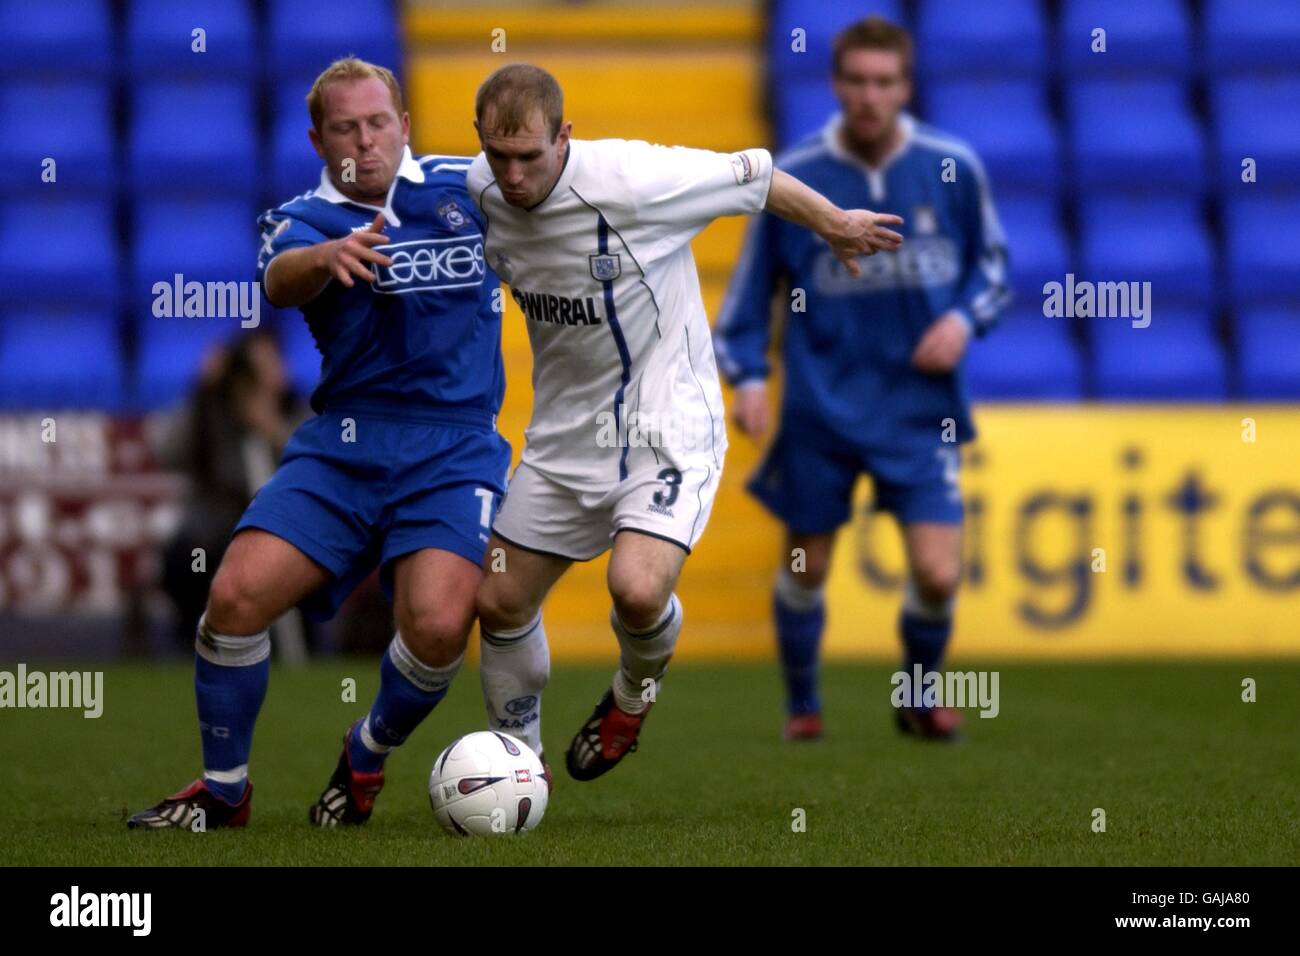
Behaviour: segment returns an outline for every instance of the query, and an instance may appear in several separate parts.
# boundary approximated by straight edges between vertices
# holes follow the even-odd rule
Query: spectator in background
[[[205,358],[194,392],[166,424],[159,454],[164,464],[189,478],[190,490],[182,521],[163,552],[163,585],[178,609],[177,640],[188,649],[206,602],[212,575],[218,567],[232,531],[257,490],[272,475],[291,433],[309,414],[305,403],[291,391],[279,343],[271,331],[260,329],[216,349]],[[204,549],[204,571],[195,571],[195,548]]]

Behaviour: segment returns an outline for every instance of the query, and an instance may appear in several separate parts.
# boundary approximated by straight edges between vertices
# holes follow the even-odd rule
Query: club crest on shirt
[[[437,207],[437,213],[441,216],[454,228],[460,228],[465,224],[466,220],[464,215],[454,201],[450,201]]]
[[[611,281],[620,277],[621,273],[621,262],[619,254],[598,254],[589,256],[591,276],[598,281]]]

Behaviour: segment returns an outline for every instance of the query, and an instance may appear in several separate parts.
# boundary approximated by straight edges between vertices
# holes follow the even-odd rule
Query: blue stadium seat
[[[1150,199],[1101,199],[1084,204],[1080,211],[1080,278],[1092,281],[1150,281],[1156,310],[1171,304],[1191,306],[1212,303],[1216,289],[1214,252],[1198,201],[1192,199],[1154,198]]]
[[[270,164],[270,204],[277,205],[318,185],[323,162],[316,154],[308,138],[308,130],[311,123],[305,100],[307,86],[290,85],[277,90],[272,120]]]
[[[1067,73],[1078,76],[1107,77],[1136,76],[1169,76],[1186,77],[1192,69],[1192,32],[1183,0],[1065,0],[1062,10],[1058,37],[1060,61]],[[1105,29],[1105,52],[1093,52],[1093,30]]]
[[[958,5],[946,0],[923,0],[920,6],[916,34],[918,73],[926,78],[967,77],[978,74],[1003,78],[1019,77],[1040,78],[1044,71],[1047,57],[1046,28],[1040,4],[1035,0],[966,0]]]
[[[1184,193],[1200,192],[1205,183],[1205,148],[1203,134],[1189,107],[1185,87],[1177,81],[1100,81],[1077,82],[1069,92],[1069,121],[1072,165],[1069,180],[1085,191],[1173,192]]]
[[[138,410],[147,411],[168,406],[184,398],[195,384],[203,359],[210,349],[219,343],[231,340],[243,332],[238,323],[221,319],[199,318],[151,319],[140,341],[133,394],[134,404]]]
[[[972,397],[977,400],[1031,400],[1076,401],[1084,396],[1083,362],[1078,349],[1070,336],[1068,320],[1044,317],[1040,311],[1018,307],[1004,316],[1000,324],[984,338],[972,341],[963,368],[964,377]]]
[[[777,0],[769,19],[769,68],[778,92],[785,83],[797,79],[816,79],[828,84],[832,69],[832,48],[835,35],[851,23],[874,14],[899,24],[904,24],[902,5],[898,0],[864,0],[849,7],[807,0]],[[792,49],[795,30],[802,30],[803,49],[800,53]]]
[[[1300,105],[1300,74],[1282,78],[1264,77],[1220,82],[1214,87],[1211,98],[1215,122],[1216,182],[1222,183],[1224,192],[1231,195],[1245,195],[1255,191],[1297,190],[1300,186]],[[1257,163],[1255,183],[1242,183],[1242,162],[1248,156]]]
[[[1140,401],[1223,401],[1228,395],[1228,364],[1226,354],[1213,329],[1210,317],[1203,312],[1161,309],[1157,299],[1150,327],[1133,328],[1128,318],[1097,318],[1085,320],[1084,326],[1092,343],[1092,376],[1099,397],[1105,400]]]
[[[1070,268],[1070,253],[1067,238],[1060,221],[1055,201],[1041,198],[1018,198],[1002,199],[995,197],[997,211],[1007,237],[1010,276],[1017,303],[1026,305],[1042,300],[1044,284],[1053,281],[1061,282]]]
[[[778,145],[783,149],[791,147],[820,130],[833,114],[837,113],[840,107],[832,91],[829,75],[813,78],[779,82],[775,91],[775,103]]]
[[[926,90],[924,117],[941,129],[948,130],[966,139],[984,162],[998,197],[1014,192],[1056,195],[1060,185],[1061,149],[1056,125],[1049,113],[1042,84],[1036,81],[995,81],[991,82],[961,82],[934,84]]]
[[[174,275],[179,272],[185,281],[250,282],[255,280],[257,241],[254,209],[242,202],[225,200],[189,201],[145,200],[136,205],[129,304],[138,324],[146,328],[153,323],[180,321],[155,317],[152,311],[155,282],[174,284]],[[238,318],[215,319],[239,327]]]
[[[314,77],[335,59],[352,54],[400,73],[401,59],[397,5],[389,0],[271,0],[264,39],[265,47],[264,61],[275,79]]]
[[[108,0],[60,0],[56,2],[33,2],[29,0],[0,0],[0,74],[14,79],[105,77],[112,72],[114,52],[113,33]]]
[[[5,83],[0,89],[0,128],[21,133],[0,140],[0,188],[5,194],[33,196],[47,194],[92,196],[111,194],[117,177],[111,102],[107,85],[92,83]],[[55,160],[55,184],[42,182],[43,164],[47,158]]]
[[[1214,74],[1223,73],[1245,74],[1282,71],[1294,71],[1300,63],[1300,5],[1293,0],[1252,0],[1248,4],[1237,0],[1205,0],[1202,22],[1207,67]]]
[[[133,79],[180,77],[220,80],[247,75],[254,67],[257,55],[254,26],[247,3],[242,0],[187,0],[183,4],[171,0],[131,0],[126,28],[126,59]],[[193,49],[193,31],[199,28],[205,31],[205,50],[199,53]]]
[[[1237,371],[1241,398],[1248,400],[1300,400],[1300,321],[1300,308],[1293,307],[1289,309],[1252,310],[1241,313],[1237,318]]]
[[[177,195],[213,195],[250,197],[256,193],[258,150],[254,127],[253,101],[248,85],[241,83],[188,84],[158,83],[141,85],[134,90],[128,166],[130,183],[138,196]]]
[[[124,357],[112,314],[11,310],[0,324],[0,407],[36,409],[91,408],[119,411],[124,401]]]
[[[27,306],[70,306],[108,310],[119,306],[122,281],[117,233],[110,203],[97,200],[34,200],[8,202],[0,206],[0,234],[11,236],[30,235],[21,255],[11,255],[0,258],[0,296],[9,308],[16,304]]]
[[[1278,199],[1264,196],[1232,201],[1225,206],[1224,219],[1227,241],[1226,263],[1230,290],[1237,303],[1294,302],[1300,295],[1300,199]]]

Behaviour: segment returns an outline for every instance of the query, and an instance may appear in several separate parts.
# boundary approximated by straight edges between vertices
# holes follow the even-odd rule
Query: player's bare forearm
[[[314,298],[319,293],[330,277],[330,273],[324,248],[323,244],[291,249],[277,255],[267,269],[264,277],[265,293],[269,301],[279,309],[302,305]]]
[[[331,278],[351,289],[357,279],[369,284],[374,278],[367,263],[388,267],[392,265],[392,259],[372,247],[388,243],[389,239],[383,232],[383,214],[379,213],[367,230],[353,232],[345,237],[304,247],[287,250],[275,256],[264,272],[264,290],[269,301],[280,308],[301,305],[316,297]]]
[[[765,209],[774,215],[810,229],[826,240],[853,277],[858,277],[860,271],[855,260],[858,256],[871,255],[878,251],[898,249],[903,240],[902,235],[886,227],[903,223],[902,217],[865,210],[843,210],[819,193],[784,171],[775,169]]]

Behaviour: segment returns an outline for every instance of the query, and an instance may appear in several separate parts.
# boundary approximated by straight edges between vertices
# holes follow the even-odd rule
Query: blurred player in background
[[[621,651],[620,666],[591,716],[570,743],[565,765],[575,779],[590,780],[613,768],[634,746],[682,627],[682,609],[673,591],[684,563],[707,523],[727,448],[721,396],[690,240],[717,217],[769,211],[817,232],[855,273],[857,257],[896,247],[902,237],[885,226],[901,220],[858,209],[846,212],[787,174],[773,171],[771,157],[763,148],[728,154],[622,140],[571,140],[571,124],[563,121],[562,91],[550,73],[521,63],[493,72],[476,96],[476,126],[484,149],[469,171],[470,192],[485,214],[487,260],[508,284],[525,317],[534,357],[534,406],[522,456],[494,525],[491,549],[505,560],[484,577],[478,598],[482,635],[482,676],[491,728],[506,720],[535,750],[540,747],[540,698],[550,664],[540,610],[547,592],[574,561],[589,561],[612,547],[607,580],[613,603],[610,621]]]
[[[802,309],[790,308],[782,349],[785,377],[779,431],[748,488],[787,528],[774,596],[774,615],[787,691],[786,739],[816,739],[822,732],[817,662],[825,617],[823,595],[837,529],[850,517],[852,488],[861,472],[873,477],[876,507],[893,513],[902,528],[909,570],[899,624],[906,670],[938,671],[949,639],[960,568],[962,505],[958,485],[959,446],[975,434],[959,368],[970,337],[986,333],[1007,301],[1004,242],[982,166],[968,147],[902,111],[911,94],[912,44],[906,30],[874,16],[844,29],[834,44],[833,85],[842,109],[821,131],[778,158],[777,164],[843,206],[869,206],[902,215],[908,222],[901,250],[861,263],[861,276],[852,275],[814,233],[766,214],[752,224],[718,320],[715,342],[719,366],[736,390],[732,417],[744,433],[756,439],[768,429],[768,351],[774,293],[786,282],[786,293],[802,293]],[[931,739],[951,739],[960,717],[946,708],[902,708],[896,715],[900,730]],[[791,569],[795,554],[802,554],[805,567]]]
[[[405,739],[443,697],[463,658],[494,504],[503,490],[511,449],[495,428],[505,383],[500,351],[499,283],[484,263],[481,220],[464,187],[469,159],[431,156],[417,161],[409,151],[409,121],[396,80],[388,70],[351,58],[337,61],[318,77],[308,98],[312,143],[325,163],[319,187],[261,216],[263,241],[256,272],[271,303],[301,308],[323,356],[322,376],[311,402],[318,415],[295,431],[278,470],[247,507],[214,580],[196,640],[196,692],[205,772],[190,787],[131,818],[132,828],[189,828],[201,810],[206,828],[244,825],[249,817],[252,788],[247,774],[253,727],[268,684],[270,623],[299,602],[316,617],[328,617],[377,564],[395,606],[398,629],[382,661],[380,689],[368,715],[348,728],[336,770],[309,817],[318,826],[362,823],[370,816],[388,753]]]

